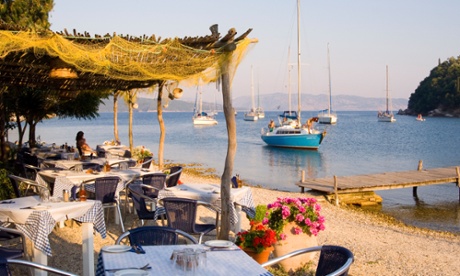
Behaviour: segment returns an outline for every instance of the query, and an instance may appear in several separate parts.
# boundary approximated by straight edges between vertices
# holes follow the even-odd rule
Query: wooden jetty
[[[418,170],[411,171],[389,172],[374,174],[346,176],[323,178],[313,178],[305,179],[305,173],[303,170],[301,180],[295,184],[300,187],[303,194],[306,188],[324,193],[331,200],[332,198],[338,206],[339,202],[339,197],[343,198],[350,197],[355,198],[360,198],[357,194],[364,195],[360,197],[368,199],[356,200],[359,202],[348,202],[352,204],[369,205],[363,201],[379,202],[379,196],[369,199],[369,194],[375,194],[374,191],[413,187],[413,195],[417,198],[417,187],[422,186],[450,183],[456,183],[460,189],[460,174],[458,167],[452,167],[425,169],[422,168],[422,161],[419,162]],[[460,200],[460,190],[459,191],[459,202]]]

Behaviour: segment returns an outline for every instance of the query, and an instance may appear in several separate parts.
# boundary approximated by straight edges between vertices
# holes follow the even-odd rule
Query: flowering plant
[[[133,158],[138,160],[142,160],[146,157],[150,157],[153,156],[153,155],[150,150],[146,148],[143,146],[137,146],[137,147],[133,149],[132,156]]]
[[[267,205],[268,210],[267,215],[263,220],[263,224],[267,226],[275,231],[278,239],[282,240],[286,240],[286,235],[283,231],[285,225],[291,222],[295,222],[294,234],[308,233],[316,236],[318,232],[325,229],[324,223],[326,219],[320,215],[321,206],[317,202],[316,198],[298,198],[280,197],[273,203]]]
[[[262,224],[258,224],[250,230],[241,232],[238,232],[235,244],[242,249],[246,249],[260,253],[266,249],[272,247],[277,240],[275,231],[266,227],[266,226]]]

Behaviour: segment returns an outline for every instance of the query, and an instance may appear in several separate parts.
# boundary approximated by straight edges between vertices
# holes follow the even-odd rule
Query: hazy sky
[[[302,82],[303,93],[316,94],[328,94],[327,46],[329,42],[333,95],[343,94],[370,97],[385,97],[385,66],[389,65],[389,81],[390,93],[393,98],[408,98],[430,71],[441,61],[460,55],[460,37],[458,29],[460,25],[460,0],[325,0],[319,1],[301,0]],[[55,0],[55,6],[50,18],[52,31],[75,30],[81,32],[88,31],[91,35],[108,33],[127,34],[138,36],[145,34],[165,37],[204,36],[210,34],[209,27],[218,23],[221,36],[225,35],[230,28],[235,28],[240,35],[250,28],[254,29],[248,36],[259,40],[240,65],[233,82],[233,97],[250,95],[251,79],[251,64],[254,68],[254,87],[261,95],[279,92],[287,93],[288,73],[288,63],[296,62],[297,43],[296,38],[296,0],[234,0],[230,1],[208,0],[133,0],[129,1],[109,0],[85,0],[73,1]],[[292,92],[296,92],[296,69],[291,74]],[[288,60],[288,48],[291,52]]]

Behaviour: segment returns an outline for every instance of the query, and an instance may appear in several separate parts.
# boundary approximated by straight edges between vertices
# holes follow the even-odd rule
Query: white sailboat
[[[254,103],[254,94],[253,75],[253,71],[251,66],[251,107],[250,111],[245,113],[244,116],[244,120],[247,121],[257,121],[259,117],[256,111]]]
[[[384,112],[379,111],[378,114],[378,122],[395,122],[396,120],[393,113],[390,109],[390,108],[391,103],[389,94],[388,75],[388,64],[386,67],[386,111]]]
[[[328,67],[329,87],[329,95],[328,108],[325,110],[320,111],[318,115],[318,122],[324,124],[336,124],[337,122],[337,114],[333,112],[332,111],[332,95],[331,90],[332,92],[331,85],[331,76],[330,63],[329,44],[328,45],[327,49],[328,59]]]
[[[208,114],[202,110],[202,96],[201,85],[197,90],[197,92],[195,102],[194,114],[192,119],[194,125],[214,125],[218,124],[218,123],[214,116]]]
[[[258,102],[257,106],[258,106],[256,109],[256,114],[257,114],[259,119],[265,118],[265,113],[263,109],[260,105],[260,99],[259,88],[259,84],[258,87],[258,95],[257,104]]]
[[[266,128],[262,129],[261,138],[268,146],[304,149],[310,149],[317,150],[327,133],[314,129],[308,129],[307,126],[300,125],[301,119],[301,71],[300,48],[300,0],[297,0],[297,43],[298,53],[297,57],[298,89],[298,102],[297,121],[294,121],[290,124],[283,124],[272,129]]]

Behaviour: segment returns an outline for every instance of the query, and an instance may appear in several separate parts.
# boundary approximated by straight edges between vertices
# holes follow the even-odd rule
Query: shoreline
[[[321,197],[307,193],[297,193],[271,190],[264,188],[249,186],[251,188],[255,205],[273,203],[277,197],[287,196],[292,197],[316,197],[322,208],[321,213],[326,219],[326,229],[317,235],[318,244],[340,245],[348,248],[353,252],[355,260],[350,269],[349,273],[354,276],[359,275],[460,275],[460,266],[457,255],[460,250],[460,235],[413,227],[345,206],[334,206]],[[80,226],[75,223],[63,228],[55,228],[50,236],[51,246],[54,255],[47,260],[49,265],[73,272],[81,275],[81,248],[82,240]],[[108,245],[112,245],[121,233],[120,226],[113,223],[113,215],[111,215],[110,220],[107,224],[107,237],[103,240],[99,234],[94,235],[95,263],[101,247]],[[205,176],[185,171],[180,178],[182,183],[209,183],[220,184],[220,178]],[[123,212],[123,218],[126,230],[132,227],[135,215]],[[243,230],[249,228],[249,221],[243,214],[241,225]],[[214,230],[210,235],[205,236],[204,240],[216,239]],[[198,212],[202,220],[209,217],[206,213]],[[231,236],[235,234],[231,231]]]

